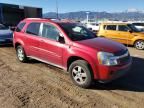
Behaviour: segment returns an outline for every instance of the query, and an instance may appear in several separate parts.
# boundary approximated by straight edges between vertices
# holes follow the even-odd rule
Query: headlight
[[[105,52],[98,52],[98,55],[97,55],[99,63],[107,66],[111,66],[118,65],[117,57],[114,56],[114,54]]]

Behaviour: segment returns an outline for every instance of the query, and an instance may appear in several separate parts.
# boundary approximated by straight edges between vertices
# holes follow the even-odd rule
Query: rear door
[[[116,40],[117,36],[116,37],[117,34],[117,30],[116,32],[117,28],[117,25],[107,25],[105,28],[105,37],[113,40]]]
[[[27,28],[25,32],[25,36],[26,40],[25,44],[26,48],[25,46],[26,50],[27,56],[31,56],[39,58],[40,56],[39,48],[40,40],[39,39],[40,35],[39,32],[40,34],[39,30],[40,32],[40,27],[41,23],[37,22],[34,22],[30,23],[27,27]]]
[[[62,66],[62,58],[63,48],[64,44],[61,43],[57,41],[57,40],[59,36],[60,30],[55,26],[51,24],[47,23],[43,23],[43,28],[41,32],[42,38],[41,36],[40,42],[41,40],[40,45],[40,47],[41,59],[48,62],[49,63],[51,63],[58,66]]]

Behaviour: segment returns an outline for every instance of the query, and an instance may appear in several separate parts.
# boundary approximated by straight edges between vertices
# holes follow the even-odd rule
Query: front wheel
[[[26,62],[27,61],[27,57],[23,48],[20,44],[18,47],[17,45],[16,51],[18,60],[21,62]]]
[[[89,88],[91,86],[93,79],[92,75],[91,70],[88,63],[86,61],[82,60],[79,60],[75,61],[71,64],[69,69],[70,75],[71,78],[74,83],[75,84],[80,87],[85,88]]]
[[[136,41],[134,45],[136,49],[141,50],[143,50],[144,48],[144,40],[140,40]]]

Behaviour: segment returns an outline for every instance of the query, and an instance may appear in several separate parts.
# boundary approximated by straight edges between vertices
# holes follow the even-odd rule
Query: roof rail
[[[27,20],[36,20],[41,19],[43,18],[24,18]]]
[[[23,20],[47,20],[51,21],[53,20],[42,18],[26,18]]]

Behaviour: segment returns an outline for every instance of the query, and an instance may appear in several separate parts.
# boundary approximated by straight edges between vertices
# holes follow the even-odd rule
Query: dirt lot
[[[34,60],[26,64],[20,63],[17,59],[15,54],[15,50],[11,47],[1,47],[0,50],[0,108],[57,108],[112,108],[143,108],[144,104],[144,51],[138,51],[133,48],[129,48],[130,53],[133,57],[133,65],[130,73],[126,76],[120,79],[115,81],[110,84],[104,85],[96,83],[94,85],[91,89],[83,89],[75,86],[71,81],[68,74],[62,70]]]

